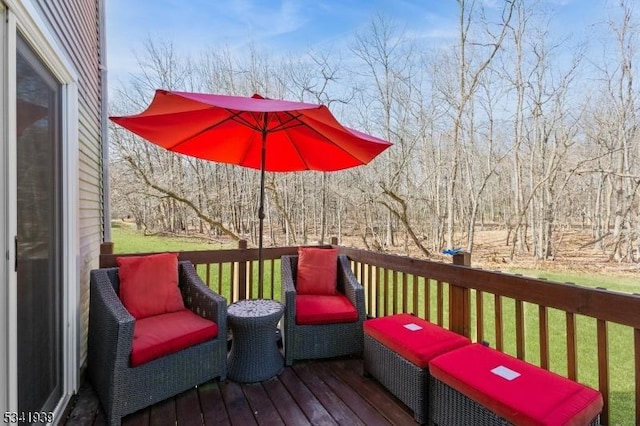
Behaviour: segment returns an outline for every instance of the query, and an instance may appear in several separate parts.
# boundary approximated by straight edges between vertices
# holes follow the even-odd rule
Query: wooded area
[[[289,57],[252,48],[240,55],[226,46],[211,47],[196,57],[182,55],[169,41],[147,40],[138,58],[139,70],[110,97],[111,115],[122,115],[143,111],[156,88],[250,96],[253,92],[272,98],[326,104],[343,124],[391,141],[394,145],[367,166],[335,173],[305,172],[267,175],[265,245],[325,243],[329,236],[357,236],[366,249],[419,251],[425,256],[456,245],[473,252],[476,229],[492,227],[507,228],[512,257],[529,256],[544,260],[555,256],[557,235],[569,228],[581,228],[593,236],[584,249],[604,252],[612,259],[631,263],[640,261],[640,147],[638,123],[639,92],[635,78],[640,41],[633,1],[623,0],[604,10],[602,22],[594,23],[598,40],[554,35],[552,10],[546,2],[517,0],[497,2],[501,10],[481,8],[484,2],[458,0],[457,35],[450,45],[436,45],[402,32],[400,25],[380,16],[374,17],[366,30],[354,35],[347,51],[310,51],[304,56]],[[198,233],[257,241],[259,172],[235,166],[206,162],[164,151],[113,124],[110,129],[111,217],[132,217],[147,232]]]

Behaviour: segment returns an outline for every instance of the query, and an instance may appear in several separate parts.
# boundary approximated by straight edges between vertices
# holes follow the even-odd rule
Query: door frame
[[[0,272],[6,279],[7,286],[0,291],[0,306],[6,307],[4,316],[0,316],[0,347],[7,348],[0,351],[0,413],[18,411],[17,341],[17,274],[15,270],[15,254],[14,238],[17,234],[17,175],[15,165],[17,156],[16,119],[16,40],[18,32],[30,46],[42,62],[61,84],[62,192],[62,285],[62,331],[62,396],[54,412],[55,424],[59,421],[69,399],[79,388],[80,287],[79,216],[78,100],[77,72],[68,60],[66,52],[62,49],[30,0],[1,0],[7,18],[0,26],[0,56],[5,65],[0,71],[0,96],[0,112],[0,133],[4,142],[0,151],[0,163],[5,171],[0,177],[0,201],[3,205],[0,218],[5,237],[0,248],[7,254],[2,256],[5,260],[0,267]]]

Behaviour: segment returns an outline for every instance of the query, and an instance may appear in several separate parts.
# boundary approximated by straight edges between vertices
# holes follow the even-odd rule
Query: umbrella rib
[[[276,126],[272,129],[267,130],[270,133],[275,133],[275,132],[288,130],[297,127],[302,126],[306,124],[299,119],[303,114],[299,114],[295,115],[289,112],[285,112],[291,117],[286,121],[282,121]],[[287,127],[290,123],[295,121],[296,123]],[[277,119],[277,114],[276,117]]]
[[[278,120],[278,114],[271,114],[268,112],[262,112],[261,115],[264,123],[261,127],[250,122],[250,121],[238,114],[231,118],[244,125],[263,134],[268,139],[268,134],[273,133],[282,132],[286,134],[285,130],[288,130],[297,127],[303,126],[304,124],[299,118],[302,114],[295,115],[288,112],[285,113],[290,117],[284,122],[280,121],[273,129],[268,129],[270,120]],[[309,169],[307,162],[301,155],[295,144],[291,142],[291,144],[296,152],[301,162],[304,164],[305,168]],[[249,146],[242,157],[245,159],[249,151]],[[287,125],[295,121],[296,121],[296,125],[287,126]],[[259,118],[255,116],[255,122],[259,123]]]
[[[296,153],[298,158],[307,170],[311,170],[307,161],[301,154],[296,144],[292,141],[290,137],[285,131],[287,130],[306,125],[303,121],[299,119],[304,114],[299,114],[295,115],[289,112],[287,112],[290,118],[285,121],[280,121],[280,123],[268,132],[273,133],[280,131],[284,132],[291,145],[293,149]],[[294,121],[297,122],[293,125],[287,126]],[[318,132],[317,133],[324,138],[325,137]],[[278,119],[277,114],[274,118]]]
[[[261,126],[248,120],[242,116],[242,112],[226,109],[231,114],[223,120],[199,130],[198,132],[172,145],[169,149],[174,149],[189,141],[189,140],[199,136],[216,127],[221,125],[226,122],[231,121],[236,121],[256,131],[261,132],[265,130],[265,126]],[[274,129],[267,129],[267,133],[273,133],[304,125],[299,119],[302,114],[296,115],[289,114],[291,118],[285,122],[281,123]],[[289,127],[285,126],[295,120],[298,120],[296,124]]]
[[[262,131],[262,128],[256,125],[241,117],[241,111],[235,112],[232,110],[226,109],[231,115],[220,121],[214,124],[212,124],[202,129],[196,133],[176,143],[166,149],[174,149],[194,138],[199,136],[214,128],[219,126],[226,122],[231,121],[235,121],[240,122],[250,128],[257,131]]]
[[[347,155],[352,158],[353,158],[362,164],[365,164],[365,162],[351,153],[351,152],[339,145],[335,143],[321,132],[314,127],[307,124],[307,128],[335,147],[339,149]],[[296,147],[296,151],[299,157],[304,164],[307,169],[311,170],[303,156],[300,153]],[[344,132],[348,132],[348,129],[344,128]],[[295,148],[295,144],[294,145]]]

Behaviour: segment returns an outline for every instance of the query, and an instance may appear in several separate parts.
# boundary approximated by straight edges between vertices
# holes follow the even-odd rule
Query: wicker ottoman
[[[598,425],[603,403],[602,396],[598,391],[503,353],[479,344],[472,344],[432,359],[429,365],[431,376],[430,407],[431,419],[439,426],[481,425]]]
[[[470,344],[469,339],[409,314],[398,314],[364,321],[364,373],[374,377],[394,395],[411,409],[417,422],[423,424],[429,420],[428,407],[429,378],[428,363],[434,357],[454,349]]]

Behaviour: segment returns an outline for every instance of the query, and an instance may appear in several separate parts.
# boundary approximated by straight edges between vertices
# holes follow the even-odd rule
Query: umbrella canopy
[[[366,164],[391,145],[386,141],[343,126],[339,123],[326,106],[320,105],[262,98],[261,96],[245,97],[157,90],[153,100],[146,110],[139,114],[122,117],[109,117],[116,123],[149,141],[168,150],[211,161],[233,164],[261,170],[259,253],[259,279],[262,284],[262,256],[264,185],[264,171],[285,172],[309,170],[324,171],[336,171]]]

